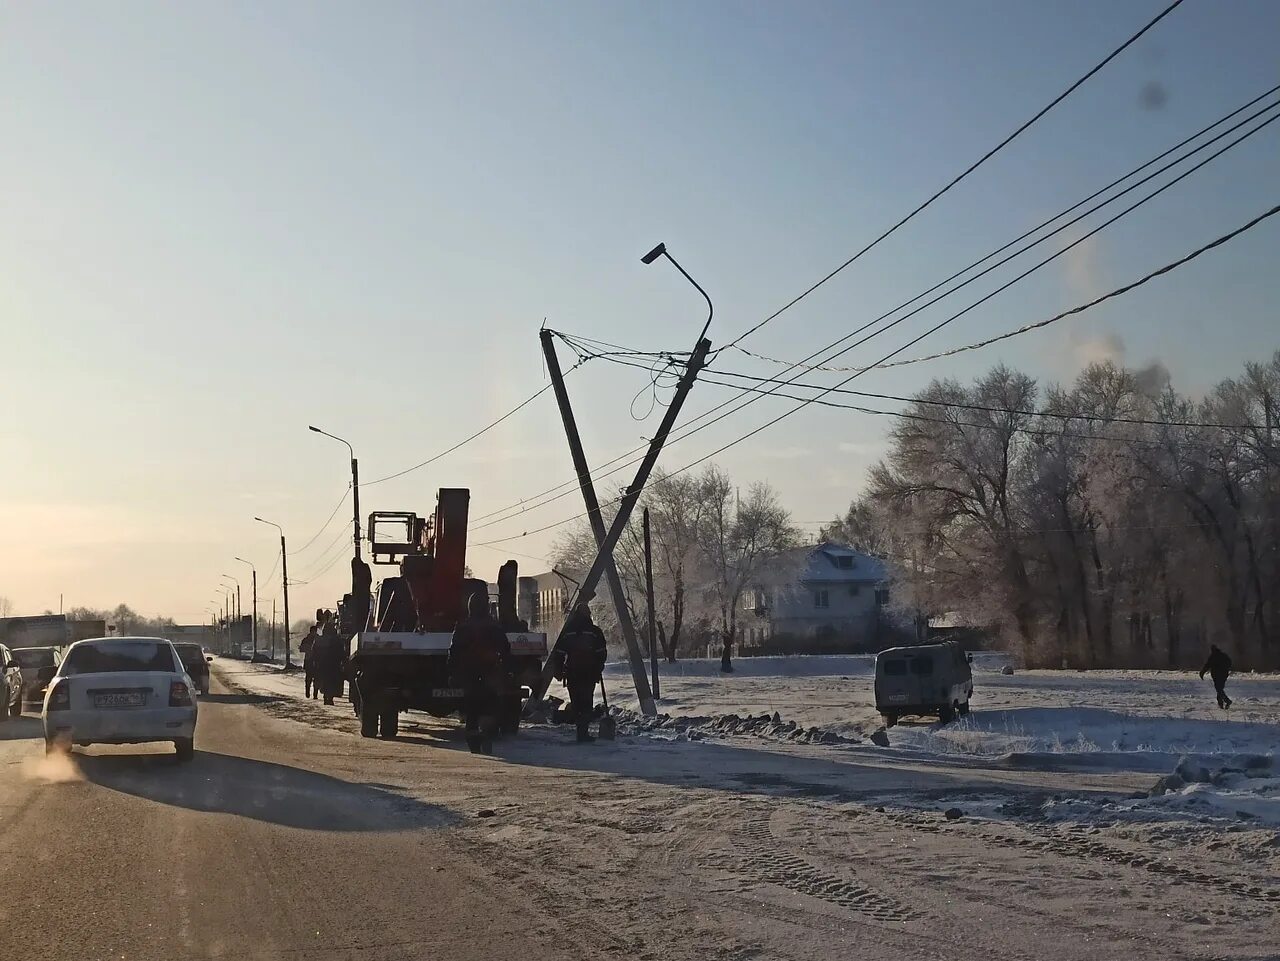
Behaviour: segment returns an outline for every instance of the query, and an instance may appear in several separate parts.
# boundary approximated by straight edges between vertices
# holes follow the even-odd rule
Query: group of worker
[[[504,729],[503,718],[511,711],[518,718],[520,699],[512,667],[510,645],[506,633],[491,613],[487,593],[477,592],[468,601],[468,617],[454,630],[448,661],[450,678],[464,690],[464,711],[467,742],[473,753],[491,753],[494,737]],[[606,642],[602,631],[593,623],[587,605],[581,604],[571,615],[553,657],[554,675],[565,683],[570,696],[570,709],[561,716],[576,723],[578,743],[595,740],[588,730],[594,715],[594,689],[600,681],[607,654]]]
[[[332,611],[318,608],[315,621],[298,645],[303,655],[305,696],[310,699],[322,697],[325,704],[334,704],[334,698],[342,695],[348,649],[338,631],[337,621]]]

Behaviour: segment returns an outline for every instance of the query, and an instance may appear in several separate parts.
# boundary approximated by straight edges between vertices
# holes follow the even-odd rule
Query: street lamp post
[[[273,522],[265,520],[260,517],[255,517],[254,520],[274,527],[279,531],[280,535],[284,616],[284,645],[285,661],[284,666],[286,670],[291,667],[290,650],[290,634],[288,588],[289,584],[287,569],[287,552],[285,535],[281,526]]]
[[[242,619],[241,592],[240,585],[237,578],[228,574],[222,574],[220,576],[231,581],[235,584],[235,607],[234,616],[236,628],[236,633],[238,636],[238,629]],[[256,644],[254,651],[256,654]]]
[[[360,560],[361,552],[359,490],[358,471],[358,462],[351,444],[346,440],[309,424],[309,430],[338,441],[347,446],[349,451],[352,480],[353,506],[353,535],[354,559]]]
[[[248,569],[253,572],[253,653],[257,654],[257,568],[249,561],[241,557],[235,559],[244,564],[248,564]]]
[[[712,318],[714,309],[710,297],[700,284],[669,254],[664,243],[660,243],[642,258],[642,263],[650,266],[659,256],[666,257],[687,280],[694,286],[708,303],[709,311],[708,317],[699,338],[700,341],[705,336]]]
[[[230,588],[223,586],[218,587],[223,593],[223,638],[224,648],[228,647],[230,641],[231,607],[231,593]]]

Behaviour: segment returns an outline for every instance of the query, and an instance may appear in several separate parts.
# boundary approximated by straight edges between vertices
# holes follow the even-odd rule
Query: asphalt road
[[[27,717],[0,723],[0,957],[64,961],[102,959],[398,958],[483,959],[560,952],[565,945],[516,887],[494,885],[483,861],[449,838],[460,813],[406,796],[378,779],[396,745],[362,753],[304,725],[267,717],[248,695],[231,693],[215,677],[213,694],[201,700],[194,762],[178,766],[168,745],[92,748],[45,760],[38,719]]]

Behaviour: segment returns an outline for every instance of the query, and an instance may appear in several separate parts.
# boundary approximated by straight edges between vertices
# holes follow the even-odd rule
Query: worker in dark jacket
[[[330,705],[334,703],[334,698],[341,695],[343,688],[343,669],[346,651],[337,630],[337,626],[330,612],[326,611],[321,631],[313,645],[314,671],[315,682],[319,687],[325,704]]]
[[[299,650],[303,655],[304,683],[304,697],[312,699],[318,696],[319,688],[315,674],[314,645],[319,636],[316,625],[312,624],[308,632],[299,643]]]
[[[595,739],[589,732],[589,723],[592,718],[595,686],[601,681],[602,670],[607,658],[607,646],[603,631],[593,623],[588,606],[582,603],[573,612],[556,649],[556,676],[564,682],[569,694],[572,715],[577,727],[577,741],[589,742]]]
[[[477,591],[468,601],[468,616],[454,631],[449,653],[448,668],[454,683],[463,688],[466,733],[468,745],[473,753],[491,753],[493,736],[501,711],[502,697],[509,695],[512,687],[510,643],[504,631],[490,613],[487,593]]]
[[[1211,651],[1205,664],[1200,673],[1201,680],[1208,672],[1216,690],[1218,706],[1223,709],[1230,708],[1232,701],[1225,692],[1225,684],[1231,672],[1232,664],[1230,657],[1215,645],[1211,645]]]

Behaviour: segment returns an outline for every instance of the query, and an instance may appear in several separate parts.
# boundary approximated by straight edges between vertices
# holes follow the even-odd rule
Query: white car
[[[173,741],[179,762],[193,758],[197,708],[191,681],[172,643],[164,638],[114,637],[82,640],[70,646],[46,693],[42,714],[47,752],[61,745],[120,744]]]

